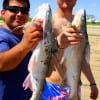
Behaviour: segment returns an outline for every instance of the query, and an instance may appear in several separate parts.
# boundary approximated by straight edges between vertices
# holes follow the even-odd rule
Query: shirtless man
[[[58,7],[56,11],[53,16],[53,27],[55,35],[57,37],[59,48],[58,47],[58,52],[59,58],[57,59],[59,63],[60,62],[62,55],[61,53],[63,53],[63,49],[69,46],[69,45],[73,45],[77,44],[81,42],[83,38],[82,33],[77,30],[78,29],[70,28],[65,28],[67,29],[63,31],[62,28],[65,24],[66,26],[69,25],[72,21],[73,17],[74,17],[72,13],[73,8],[76,2],[76,0],[56,0]],[[60,68],[61,69],[58,69],[54,61],[54,59],[51,59],[51,66],[49,68],[49,72],[46,78],[45,79],[44,85],[43,89],[41,93],[41,99],[39,100],[50,100],[54,99],[56,100],[61,99],[66,100],[68,98],[70,91],[68,87],[69,86],[62,86],[63,81],[65,73],[65,66],[64,68],[63,63]],[[82,68],[82,69],[90,83],[90,84],[94,84],[95,82],[94,78],[93,77],[92,73],[90,69],[90,65],[85,61],[84,60],[84,64]],[[98,94],[98,90],[96,86],[97,85],[93,85],[92,87],[91,85],[91,98],[97,98]],[[79,92],[78,94],[80,97],[80,91],[77,92]]]
[[[73,16],[72,12],[77,0],[56,0],[57,4],[57,8],[58,7],[56,11],[53,16],[53,24],[54,32],[57,37],[58,43],[59,44],[58,55],[59,55],[58,62],[60,62],[61,58],[61,52],[63,52],[63,49],[61,48],[64,48],[68,46],[66,43],[73,39],[73,41],[72,43],[71,41],[69,45],[73,45],[73,44],[75,45],[76,40],[74,40],[75,37],[68,37],[64,38],[64,35],[62,39],[63,40],[61,40],[60,35],[61,37],[61,34],[65,32],[67,36],[71,36],[72,34],[70,33],[73,33],[73,35],[77,35],[75,34],[79,32],[78,31],[72,28],[67,28],[66,31],[64,31],[62,30],[63,26],[68,25],[72,22],[74,16]],[[65,68],[62,64],[59,70],[56,66],[53,58],[51,61],[51,64],[48,76],[47,75],[46,80],[43,91],[42,90],[41,98],[43,98],[43,100],[47,100],[47,98],[51,99],[52,98],[56,98],[54,99],[58,100],[58,98],[62,98],[62,99],[66,100],[67,97],[68,99],[69,91],[70,91],[68,87],[64,85],[62,89],[61,84],[62,83],[64,78]],[[91,88],[91,92],[90,95],[91,99],[96,99],[98,96],[98,90],[95,84],[95,81],[91,71],[89,63],[85,60],[82,67],[82,70],[85,75],[90,83]],[[80,96],[80,91],[78,91],[78,95]],[[77,42],[78,43],[82,42],[81,41]],[[61,41],[64,41],[62,42],[58,42]],[[65,43],[63,42],[65,41]],[[60,52],[60,56],[59,54]],[[81,33],[80,34],[81,36]],[[61,44],[62,43],[64,44]]]

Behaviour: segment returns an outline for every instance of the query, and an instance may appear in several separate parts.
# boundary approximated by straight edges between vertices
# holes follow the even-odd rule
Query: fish
[[[34,20],[39,19],[43,19],[43,35],[45,38],[39,42],[35,49],[33,50],[32,55],[29,61],[28,68],[30,75],[31,82],[32,86],[31,90],[33,91],[32,95],[30,99],[31,100],[40,100],[40,96],[42,88],[43,88],[43,84],[46,76],[47,75],[50,64],[50,60],[53,52],[56,52],[58,48],[57,47],[57,42],[53,33],[52,28],[52,12],[51,7],[48,3],[45,3],[41,4],[38,8],[38,10],[36,15],[32,20],[33,24],[34,22]]]
[[[80,30],[83,34],[84,38],[80,44],[75,45],[71,45],[64,49],[63,57],[62,57],[64,64],[66,68],[65,76],[64,76],[66,81],[65,85],[66,84],[69,86],[70,90],[70,94],[68,98],[70,98],[67,100],[81,100],[78,98],[78,94],[77,94],[80,78],[81,74],[81,70],[83,62],[85,58],[85,56],[86,52],[90,49],[87,49],[89,45],[87,30],[86,23],[86,10],[84,9],[79,9],[75,14],[72,22],[71,25],[67,26],[70,27],[75,27]]]

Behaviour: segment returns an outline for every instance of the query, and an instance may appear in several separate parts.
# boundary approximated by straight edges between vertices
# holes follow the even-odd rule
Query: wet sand
[[[92,26],[87,28],[89,36],[89,39],[91,47],[90,58],[90,63],[92,71],[94,75],[94,77],[96,81],[99,91],[100,91],[100,27],[94,27]],[[82,87],[82,100],[92,100],[89,98],[90,94],[90,88],[89,83],[86,78],[85,78],[83,74],[82,73],[82,77],[81,75],[83,84]],[[100,100],[100,93],[99,95],[97,100]]]

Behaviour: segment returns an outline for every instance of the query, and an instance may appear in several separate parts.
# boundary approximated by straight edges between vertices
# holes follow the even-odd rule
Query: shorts
[[[68,100],[68,96],[70,95],[70,90],[68,86],[61,87],[61,86],[57,84],[53,84],[45,81],[43,89],[41,92],[40,100]],[[80,98],[81,92],[80,85],[78,89],[78,94],[79,98]],[[79,99],[79,100],[80,100],[80,99]]]

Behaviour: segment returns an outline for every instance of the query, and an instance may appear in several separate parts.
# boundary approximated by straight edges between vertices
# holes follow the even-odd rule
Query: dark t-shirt
[[[30,51],[23,60],[18,66],[16,69],[10,71],[0,72],[0,100],[29,100],[29,97],[30,99],[32,93],[31,91],[27,89],[28,90],[24,90],[22,86],[23,82],[25,79],[28,73],[27,67],[28,65],[29,59],[32,53]],[[4,28],[0,28],[0,52],[2,52],[8,50],[13,47],[20,42],[23,36],[23,34],[18,36],[19,35],[16,35],[12,32],[11,32],[8,30]]]

